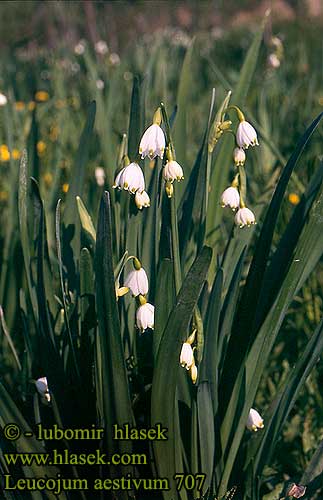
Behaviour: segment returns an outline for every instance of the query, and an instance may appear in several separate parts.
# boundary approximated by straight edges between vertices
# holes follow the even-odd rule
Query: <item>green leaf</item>
[[[207,273],[211,258],[212,252],[210,248],[204,247],[193,264],[184,281],[166,325],[159,348],[153,380],[152,391],[151,418],[152,426],[161,421],[168,430],[168,441],[153,441],[157,468],[160,477],[172,478],[175,470],[175,452],[176,444],[174,436],[175,403],[176,381],[180,367],[179,360],[182,342],[185,337],[200,293]],[[165,500],[177,498],[177,494],[174,481],[170,479],[170,491],[163,491]]]
[[[64,211],[64,222],[67,228],[71,224],[75,224],[75,216],[76,212],[75,201],[77,196],[82,197],[84,185],[85,174],[86,166],[88,161],[96,112],[96,104],[94,100],[89,106],[88,110],[87,119],[81,135],[78,149],[76,153],[75,160],[70,176],[71,181],[68,193],[66,199],[66,203]]]
[[[78,283],[78,279],[76,271],[77,267],[76,259],[80,256],[80,223],[77,216],[76,197],[78,196],[82,197],[83,193],[86,168],[88,162],[96,112],[96,104],[94,100],[89,107],[86,121],[81,136],[78,149],[76,153],[74,165],[70,174],[71,181],[69,190],[66,197],[66,201],[63,216],[62,239],[62,250],[66,267],[68,272],[69,286],[71,290],[77,289]],[[64,258],[67,253],[68,258]]]
[[[305,498],[314,498],[309,495],[317,493],[319,487],[321,491],[322,485],[323,461],[323,441],[321,441],[311,459],[309,464],[304,472],[300,482],[301,485],[307,485],[307,490]]]
[[[15,347],[6,323],[2,306],[0,304],[0,324],[2,328],[4,335],[6,338],[16,363],[18,370],[21,371],[22,369],[18,354]]]
[[[205,481],[202,493],[203,495],[208,490],[211,484],[213,474],[214,466],[215,442],[215,434],[214,419],[212,397],[210,387],[210,383],[201,381],[198,385],[197,397],[198,415],[199,443],[201,466],[200,470],[205,474]]]
[[[223,378],[225,382],[221,388],[220,396],[222,401],[227,399],[227,391],[231,396],[228,406],[225,405],[226,411],[221,430],[222,441],[228,455],[220,486],[220,493],[225,492],[243,434],[249,410],[252,406],[259,383],[270,353],[289,306],[295,294],[300,288],[311,272],[322,254],[323,242],[323,237],[321,225],[322,216],[323,188],[322,185],[310,210],[307,224],[303,229],[295,247],[294,254],[295,258],[291,263],[276,300],[259,330],[246,359],[242,364],[241,348],[242,342],[250,333],[250,324],[237,322],[237,327],[233,332],[229,346],[227,360],[227,371],[224,371]],[[278,195],[274,195],[272,203],[275,206],[267,210],[275,213],[278,208],[276,205],[277,199],[281,202],[282,191],[286,189],[285,182],[292,169],[294,163],[321,118],[323,113],[312,124],[299,142],[288,164],[289,169],[283,171],[282,178],[277,187]],[[228,428],[235,429],[234,435],[229,440]],[[233,372],[235,384],[231,385]],[[271,226],[269,219],[266,224]],[[236,369],[239,374],[235,377]],[[263,245],[259,242],[258,248]],[[254,306],[250,302],[249,307]],[[267,239],[265,233],[263,238]]]
[[[187,118],[188,106],[190,99],[192,84],[192,65],[195,49],[195,38],[187,49],[181,71],[176,102],[177,102],[178,110],[174,126],[174,141],[176,150],[177,160],[181,165],[185,165],[185,174],[188,179],[190,173],[186,159],[187,143]]]
[[[224,396],[224,402],[228,400],[237,372],[240,368],[243,359],[256,334],[255,323],[258,308],[261,307],[259,300],[269,256],[272,240],[279,212],[288,183],[292,172],[302,152],[323,116],[322,112],[312,123],[298,142],[294,151],[283,170],[265,217],[257,243],[256,248],[245,286],[243,292],[233,327],[233,334],[230,341],[228,350],[229,354],[225,362],[224,371],[224,376],[226,379],[226,396]],[[265,294],[263,300],[267,301]]]
[[[95,243],[96,239],[96,233],[91,216],[89,214],[82,200],[78,195],[76,198],[78,212],[79,212],[80,219],[83,230],[89,235],[93,243]]]
[[[35,287],[32,282],[31,271],[31,264],[30,245],[28,231],[28,174],[27,153],[24,149],[21,159],[20,165],[18,200],[19,221],[20,239],[22,247],[25,269],[27,280],[28,288],[34,316],[36,323],[38,320],[38,311],[36,291]]]
[[[263,470],[264,466],[270,462],[275,446],[290,412],[294,405],[299,393],[303,386],[307,378],[318,361],[323,349],[323,321],[316,329],[297,363],[290,373],[286,381],[271,405],[267,417],[265,414],[265,427],[263,431],[259,432],[258,442],[257,444],[255,439],[250,447],[250,455],[254,458],[256,445],[258,445],[257,454],[254,461],[254,466],[257,475],[261,475]]]
[[[46,453],[46,449],[44,449],[39,440],[37,440],[28,424],[8,393],[4,386],[0,382],[0,397],[1,409],[0,422],[2,429],[5,425],[15,423],[21,431],[21,435],[15,442],[15,447],[16,453],[37,453],[42,454]],[[53,466],[44,466],[33,463],[31,465],[23,468],[23,472],[26,477],[55,477],[58,472],[57,468]],[[46,492],[46,497],[51,500],[55,500],[56,496],[49,491]],[[62,500],[67,498],[63,491],[60,497]],[[30,437],[25,437],[24,433],[30,433]],[[3,450],[3,445],[1,447]]]
[[[144,101],[142,93],[142,84],[138,76],[134,76],[133,85],[131,100],[130,114],[128,136],[128,154],[131,161],[135,161],[138,155],[140,139],[143,132],[144,122],[143,103]]]
[[[323,181],[323,162],[321,162],[319,167],[313,176],[305,192],[302,196],[300,202],[296,207],[291,218],[271,259],[265,274],[259,299],[259,304],[257,310],[257,321],[259,325],[262,319],[268,311],[274,300],[286,275],[290,263],[292,259],[295,245],[306,222],[308,214]]]
[[[113,450],[119,447],[122,452],[129,452],[131,445],[131,441],[116,441],[112,439],[113,423],[121,426],[125,424],[133,425],[134,421],[131,405],[123,348],[121,338],[120,325],[116,299],[114,275],[112,257],[112,232],[110,198],[109,193],[105,192],[102,197],[100,206],[97,230],[95,262],[96,296],[96,304],[99,328],[97,340],[98,344],[97,359],[99,374],[101,374],[99,392],[103,399],[101,405],[103,409],[104,424],[107,431],[106,436],[108,449]]]
[[[160,265],[160,268],[157,277],[155,303],[155,326],[153,338],[153,345],[154,359],[156,360],[161,339],[176,297],[175,291],[173,269],[173,262],[169,259],[163,259]]]
[[[75,373],[78,379],[80,379],[80,373],[73,340],[70,325],[69,319],[67,302],[66,297],[67,293],[64,286],[63,270],[63,266],[61,244],[61,237],[60,230],[61,226],[60,207],[61,200],[58,200],[56,211],[56,222],[55,226],[56,230],[56,237],[57,255],[59,268],[60,284],[63,304],[64,312],[64,319],[68,336],[68,340],[72,356]]]
[[[216,415],[218,403],[217,397],[218,379],[218,370],[220,355],[218,347],[219,343],[219,322],[222,303],[221,297],[223,280],[223,270],[220,268],[217,273],[211,292],[209,300],[209,305],[206,317],[206,326],[204,334],[204,350],[199,372],[199,382],[209,382],[210,392],[212,397],[213,409],[214,414]]]
[[[180,215],[179,230],[181,237],[180,241],[181,245],[181,254],[185,260],[185,256],[184,249],[191,250],[188,240],[194,236],[198,243],[198,252],[204,241],[205,235],[205,224],[207,204],[207,191],[206,187],[208,184],[208,138],[210,127],[210,123],[213,112],[214,102],[214,88],[213,90],[209,113],[203,139],[188,182],[178,210]],[[186,224],[189,219],[192,224]]]

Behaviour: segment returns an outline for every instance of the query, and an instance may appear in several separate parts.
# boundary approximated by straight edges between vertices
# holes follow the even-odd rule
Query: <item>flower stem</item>
[[[177,295],[180,289],[182,283],[181,268],[179,250],[179,243],[178,230],[177,217],[176,206],[175,193],[175,189],[173,195],[169,200],[170,204],[171,224],[171,237],[173,265],[174,269],[175,289]]]
[[[171,238],[172,254],[174,273],[175,285],[175,289],[177,295],[179,291],[182,283],[181,269],[179,249],[179,239],[178,232],[177,213],[175,193],[176,190],[174,188],[172,195],[169,199],[170,207],[171,229]],[[165,130],[167,145],[170,154],[173,160],[176,160],[175,149],[172,140],[171,135],[171,131],[167,113],[166,109],[163,103],[161,103],[160,107],[162,114]]]
[[[240,202],[240,207],[243,208],[245,207],[246,193],[246,178],[245,167],[243,166],[239,166],[239,182]]]
[[[234,105],[231,105],[227,107],[226,110],[228,110],[232,109],[236,111],[239,122],[245,121],[245,118],[243,112],[238,107]]]

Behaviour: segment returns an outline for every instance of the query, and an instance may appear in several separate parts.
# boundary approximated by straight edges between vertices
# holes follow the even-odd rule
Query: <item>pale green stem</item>
[[[244,166],[240,166],[238,167],[239,171],[239,182],[240,202],[240,207],[243,208],[245,207],[246,193],[246,175]]]
[[[179,250],[179,242],[178,231],[177,216],[175,194],[175,188],[173,194],[169,200],[170,204],[171,226],[171,238],[173,265],[174,269],[175,289],[177,295],[182,284],[181,268]],[[175,151],[171,136],[171,131],[170,127],[167,113],[165,107],[161,102],[160,107],[162,114],[165,129],[167,144],[170,150],[173,159],[176,160]]]
[[[231,105],[227,107],[225,111],[232,109],[236,111],[237,116],[240,122],[245,121],[245,118],[243,112],[238,107],[234,105]]]
[[[174,268],[175,290],[177,295],[181,287],[182,278],[181,277],[181,270],[179,250],[179,241],[178,232],[177,217],[175,197],[175,189],[173,195],[169,200],[170,201],[171,223],[171,228],[172,250],[173,264]]]

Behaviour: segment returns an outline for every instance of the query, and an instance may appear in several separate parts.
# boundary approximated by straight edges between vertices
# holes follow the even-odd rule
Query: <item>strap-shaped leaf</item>
[[[250,447],[250,457],[254,459],[256,449],[257,453],[254,462],[254,469],[257,475],[261,475],[265,465],[269,463],[279,436],[302,387],[318,360],[323,350],[323,322],[321,321],[309,341],[299,360],[291,371],[288,377],[271,405],[267,417],[265,414],[265,430],[258,434],[258,443],[255,439]]]
[[[224,383],[220,391],[224,396],[230,387],[230,400],[226,410],[226,414],[221,429],[221,438],[227,453],[226,463],[221,482],[220,492],[225,492],[243,434],[249,410],[252,406],[259,384],[273,346],[290,304],[296,294],[314,268],[322,254],[323,245],[322,218],[323,194],[323,185],[320,190],[310,210],[308,221],[301,234],[294,251],[295,257],[290,266],[284,281],[280,289],[278,297],[261,327],[251,348],[247,358],[242,365],[240,361],[240,352],[237,358],[233,358],[230,351],[232,367],[234,371],[235,363],[240,362],[239,371],[232,391],[230,383],[223,377]]]
[[[168,428],[168,441],[154,441],[154,450],[159,477],[169,477],[171,490],[163,492],[165,500],[177,499],[177,493],[173,479],[175,469],[175,448],[177,444],[174,438],[175,406],[175,395],[178,370],[182,369],[179,364],[179,358],[182,344],[188,328],[210,264],[212,252],[209,247],[203,247],[202,251],[193,264],[184,281],[169,318],[161,340],[157,358],[152,387],[151,419],[152,425],[162,422],[163,427]]]
[[[230,341],[224,368],[224,377],[226,380],[226,388],[223,394],[224,408],[229,397],[239,369],[244,358],[256,334],[255,328],[255,320],[259,303],[260,292],[263,284],[264,276],[269,257],[272,240],[279,212],[288,183],[292,172],[295,167],[298,160],[306,145],[322,118],[323,114],[322,112],[312,123],[298,142],[294,151],[283,170],[267,212],[257,243],[256,249],[248,275],[247,280],[239,306],[233,328],[233,334]]]
[[[114,450],[119,443],[119,449],[125,452],[131,450],[131,441],[113,441],[112,436],[113,423],[121,426],[125,424],[133,425],[134,421],[132,410],[120,329],[120,325],[117,306],[112,255],[112,234],[110,196],[108,192],[104,192],[101,201],[99,213],[96,242],[95,267],[96,291],[96,304],[98,320],[98,335],[97,340],[98,344],[97,357],[98,373],[101,374],[99,381],[98,393],[103,399],[102,403],[104,423],[107,430],[107,439],[108,449]]]

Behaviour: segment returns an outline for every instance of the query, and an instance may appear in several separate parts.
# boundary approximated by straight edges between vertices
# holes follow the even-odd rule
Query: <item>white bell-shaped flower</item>
[[[245,162],[246,158],[246,155],[244,150],[240,147],[236,147],[233,152],[233,156],[234,162],[236,166],[243,166]]]
[[[221,206],[224,207],[229,207],[233,210],[235,210],[239,208],[240,201],[240,197],[239,192],[237,188],[232,186],[224,190],[221,196]]]
[[[0,106],[5,106],[7,103],[7,98],[4,94],[0,93]]]
[[[184,367],[188,370],[191,368],[194,362],[194,357],[193,350],[190,344],[186,342],[184,342],[182,346],[182,347],[180,355],[180,363],[182,367]]]
[[[264,426],[263,420],[259,413],[254,409],[252,407],[249,412],[249,413],[246,426],[249,430],[256,432],[258,429],[262,429]]]
[[[259,145],[258,142],[256,130],[254,128],[250,123],[245,120],[243,120],[239,123],[236,135],[236,140],[239,147],[244,149],[248,149],[249,146],[252,146]]]
[[[286,497],[300,498],[304,496],[306,492],[306,486],[300,485],[298,485],[294,483],[292,483],[288,488],[286,492]]]
[[[51,399],[48,387],[47,378],[45,377],[40,377],[42,378],[38,378],[35,383],[36,387],[36,388],[42,399],[49,403]]]
[[[256,224],[255,216],[253,212],[249,209],[246,207],[244,207],[239,209],[236,213],[235,218],[235,224],[241,228],[245,226],[249,226],[255,224]]]
[[[135,202],[138,209],[140,210],[144,207],[149,207],[150,205],[150,199],[148,193],[145,191],[141,192],[138,190],[135,195]]]
[[[154,327],[154,306],[151,304],[147,302],[139,307],[137,310],[136,315],[136,322],[137,326],[141,331],[142,332],[144,331],[148,328],[153,329]]]
[[[103,55],[107,54],[109,49],[107,44],[104,40],[100,40],[95,43],[95,50],[98,54]]]
[[[154,159],[157,155],[158,157],[163,158],[165,147],[165,138],[164,133],[160,126],[156,123],[153,123],[144,133],[140,142],[139,151],[141,158],[145,158],[147,155],[150,159]]]
[[[101,167],[96,167],[95,170],[95,178],[98,186],[103,187],[105,183],[105,172],[103,168]]]
[[[278,57],[275,53],[271,53],[268,57],[267,62],[268,60],[268,64],[271,68],[275,69],[279,67],[281,63],[279,58]]]
[[[113,188],[115,188],[127,190],[133,194],[137,191],[143,192],[145,189],[145,183],[144,176],[142,170],[138,164],[133,162],[126,166],[122,168],[120,172],[116,176]]]
[[[139,270],[135,269],[129,272],[125,280],[124,285],[129,288],[133,296],[135,297],[139,295],[146,295],[148,292],[148,278],[145,270],[141,267]]]
[[[183,179],[184,179],[182,167],[174,160],[170,160],[169,162],[168,160],[163,170],[163,176],[165,181],[168,182],[174,182],[175,180],[179,181]]]

